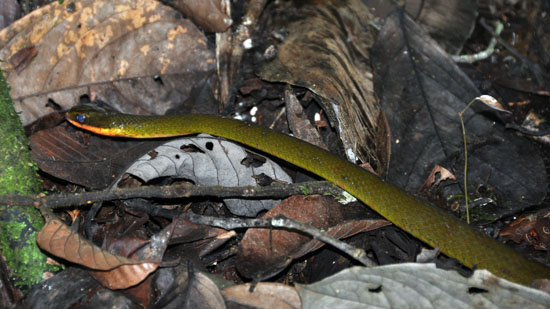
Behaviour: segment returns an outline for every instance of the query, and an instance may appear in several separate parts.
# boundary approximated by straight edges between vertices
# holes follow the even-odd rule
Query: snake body
[[[313,173],[335,184],[350,193],[397,226],[433,247],[439,247],[441,252],[460,261],[469,268],[486,269],[496,275],[521,284],[528,284],[537,278],[550,278],[550,268],[528,260],[512,249],[488,237],[451,215],[432,205],[420,200],[369,172],[325,150],[290,136],[275,131],[239,121],[210,115],[145,116],[123,114],[88,105],[80,105],[67,112],[67,120],[78,127],[103,135],[137,138],[149,138],[177,136],[200,133],[206,133],[238,142],[272,155]]]

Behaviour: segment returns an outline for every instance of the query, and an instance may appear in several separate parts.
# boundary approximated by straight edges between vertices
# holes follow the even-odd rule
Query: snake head
[[[115,124],[114,123],[115,115],[121,115],[117,112],[110,108],[94,104],[81,104],[70,109],[66,114],[66,119],[72,124],[77,127],[91,131],[103,135],[118,135],[114,128]]]

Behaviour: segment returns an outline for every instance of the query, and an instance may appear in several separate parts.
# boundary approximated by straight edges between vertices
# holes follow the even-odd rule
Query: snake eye
[[[80,123],[84,123],[86,120],[86,116],[83,114],[77,114],[75,118],[77,122],[78,121]]]

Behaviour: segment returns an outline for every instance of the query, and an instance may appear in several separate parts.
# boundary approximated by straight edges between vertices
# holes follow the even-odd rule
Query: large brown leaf
[[[189,20],[185,19],[176,11],[153,0],[84,0],[80,1],[64,1],[62,5],[57,1],[36,10],[0,32],[0,59],[15,60],[0,63],[12,88],[11,95],[14,99],[16,110],[20,112],[23,123],[27,124],[53,111],[47,104],[50,99],[66,110],[78,102],[80,97],[84,95],[106,101],[123,110],[143,113],[145,109],[162,113],[171,107],[171,103],[183,102],[193,87],[213,69],[215,64],[213,53],[207,49],[205,37]],[[35,49],[37,53],[32,62],[33,53],[23,52],[23,56],[12,57],[26,48]],[[158,102],[166,103],[157,109]],[[141,108],[132,109],[133,104]]]

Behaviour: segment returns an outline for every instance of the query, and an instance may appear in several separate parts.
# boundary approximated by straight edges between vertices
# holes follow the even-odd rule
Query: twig
[[[328,244],[340,250],[346,254],[364,265],[371,267],[376,266],[375,262],[368,258],[364,250],[356,248],[344,242],[334,238],[325,232],[311,226],[310,224],[279,216],[271,218],[259,219],[220,218],[215,217],[203,216],[187,212],[183,216],[188,220],[194,223],[215,226],[226,230],[230,230],[240,228],[276,228],[295,231],[299,231],[309,235],[316,239]]]
[[[307,191],[310,194],[326,194],[338,196],[342,194],[342,190],[328,182],[324,181],[308,182],[296,184],[282,184],[276,183],[270,186],[260,187],[249,186],[245,187],[198,186],[186,183],[168,186],[147,186],[132,188],[118,188],[109,190],[78,193],[66,193],[34,197],[11,195],[13,196],[0,196],[0,204],[9,205],[44,207],[52,209],[63,208],[78,205],[84,205],[99,201],[107,201],[123,199],[144,198],[153,198],[170,199],[186,197],[209,196],[213,196],[223,198],[235,197],[244,198],[282,198],[297,194],[302,194]]]
[[[471,63],[488,58],[492,55],[500,34],[503,29],[503,24],[498,20],[494,22],[495,26],[495,32],[491,31],[492,37],[486,49],[485,50],[475,54],[463,55],[453,55],[452,58],[455,62],[462,63]],[[483,26],[487,29],[486,25]]]

